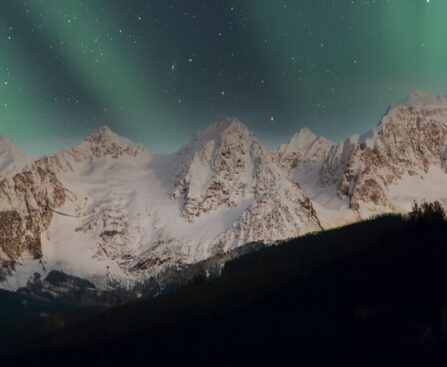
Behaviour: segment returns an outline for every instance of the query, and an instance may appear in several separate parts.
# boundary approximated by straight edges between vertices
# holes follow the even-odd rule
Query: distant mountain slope
[[[447,98],[425,92],[415,91],[404,102],[390,108],[377,127],[357,138],[351,138],[342,145],[333,149],[327,157],[320,174],[319,185],[326,186],[336,183],[338,197],[349,199],[349,207],[364,217],[372,213],[409,210],[413,200],[440,200],[447,205],[447,168],[446,163],[447,155]]]
[[[286,161],[293,159],[292,170],[296,182],[300,184],[306,195],[311,199],[321,223],[327,228],[385,212],[407,212],[414,201],[438,200],[447,206],[447,98],[422,91],[413,91],[406,100],[390,108],[376,127],[361,136],[352,136],[339,145],[328,142],[315,136],[306,129],[296,136],[288,146],[282,146],[279,151]],[[301,145],[294,142],[301,141]]]
[[[104,288],[108,266],[113,284],[128,286],[165,273],[170,267],[174,271],[182,267],[226,252],[254,241],[261,241],[269,244],[313,231],[321,230],[321,226],[310,201],[282,168],[275,152],[264,146],[237,120],[227,119],[193,136],[190,142],[177,153],[169,156],[156,156],[139,146],[103,127],[93,132],[79,145],[51,156],[40,159],[34,164],[38,169],[52,172],[63,187],[65,200],[52,210],[51,224],[40,232],[42,247],[40,256],[26,257],[27,253],[22,251],[10,259],[16,272],[3,283],[9,290],[25,286],[27,281],[36,271],[45,276],[50,270],[58,270],[90,280]],[[15,241],[11,236],[12,249]]]
[[[51,318],[31,323],[39,338],[20,348],[5,347],[2,351],[6,363],[27,363],[37,359],[46,365],[57,365],[61,362],[118,365],[122,363],[176,363],[202,365],[294,365],[298,364],[385,365],[440,365],[446,359],[447,328],[445,322],[447,299],[445,291],[447,248],[441,239],[447,235],[447,222],[431,217],[411,221],[396,215],[390,215],[342,228],[302,237],[279,246],[267,248],[241,257],[228,263],[220,277],[210,281],[199,280],[193,285],[153,300],[141,302],[114,309],[102,315],[66,328],[55,326]],[[70,316],[64,321],[58,316],[59,323],[70,323]]]
[[[27,156],[24,152],[11,141],[4,137],[0,137],[0,175],[4,177],[13,175],[21,170],[26,166],[32,163],[32,158]]]
[[[401,213],[409,210],[414,201],[437,200],[447,207],[447,98],[415,90],[404,102],[391,107],[377,126],[366,134],[350,137],[340,144],[335,144],[304,129],[276,151],[265,146],[237,119],[228,118],[194,134],[189,142],[176,153],[162,156],[151,153],[142,146],[116,134],[104,126],[92,132],[81,144],[33,162],[7,139],[0,139],[0,287],[14,291],[26,285],[36,272],[44,278],[53,270],[89,280],[99,289],[104,289],[108,273],[112,286],[129,288],[151,281],[163,283],[167,275],[204,260],[225,254],[255,241],[271,246],[298,236],[355,222],[380,213]]]

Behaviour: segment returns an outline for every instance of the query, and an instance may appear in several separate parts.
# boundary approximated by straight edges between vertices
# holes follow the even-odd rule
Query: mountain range
[[[228,118],[194,134],[188,143],[177,152],[169,155],[158,155],[102,126],[94,131],[80,144],[34,161],[7,138],[0,138],[0,288],[16,290],[25,286],[38,274],[43,278],[55,270],[87,280],[100,289],[106,287],[107,282],[127,289],[177,269],[230,253],[252,243],[272,245],[307,234],[351,223],[383,213],[403,213],[410,210],[414,202],[437,200],[447,208],[447,97],[414,90],[405,101],[389,108],[377,126],[363,135],[350,137],[338,144],[316,135],[308,129],[302,129],[287,143],[274,150],[263,144],[238,119]]]

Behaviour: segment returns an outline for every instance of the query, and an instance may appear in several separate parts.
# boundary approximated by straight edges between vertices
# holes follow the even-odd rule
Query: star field
[[[192,131],[206,126],[224,116],[237,116],[263,140],[273,146],[287,139],[303,126],[334,140],[367,130],[377,122],[389,104],[399,101],[413,88],[424,88],[440,93],[447,93],[447,42],[443,39],[447,33],[447,3],[443,0],[330,0],[285,0],[281,1],[261,0],[106,0],[2,0],[0,4],[0,135],[8,136],[35,156],[51,152],[77,142],[93,128],[105,123],[118,132],[146,145],[153,152],[171,152],[187,141]]]

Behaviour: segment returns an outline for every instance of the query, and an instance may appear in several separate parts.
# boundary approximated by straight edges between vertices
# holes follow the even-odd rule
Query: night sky
[[[105,123],[117,132],[145,145],[153,152],[172,152],[188,140],[192,132],[226,116],[237,116],[261,139],[272,146],[289,139],[293,133],[304,127],[337,141],[351,134],[364,132],[376,124],[389,105],[403,99],[412,88],[428,89],[438,93],[447,93],[447,0],[441,0],[196,0],[0,0],[0,134],[9,137],[34,156],[52,152],[78,142],[92,129]]]

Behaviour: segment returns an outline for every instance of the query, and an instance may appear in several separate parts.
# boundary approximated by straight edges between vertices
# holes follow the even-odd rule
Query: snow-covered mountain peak
[[[179,189],[194,176],[196,177],[191,182],[193,186],[205,186],[216,167],[214,160],[222,149],[225,150],[225,156],[229,157],[232,150],[230,146],[235,146],[234,154],[243,148],[242,156],[248,155],[248,151],[255,137],[248,130],[244,124],[237,119],[233,118],[226,118],[220,121],[194,133],[191,137],[190,141],[175,153],[175,167],[172,169],[177,172],[178,179],[174,196],[178,196],[179,192],[183,192],[184,188]],[[188,193],[193,196],[194,188],[190,186]]]
[[[239,130],[248,131],[247,127],[239,120],[236,118],[227,117],[211,125],[205,129],[198,132],[197,135],[200,136],[209,136],[209,134],[221,134],[228,130],[234,130],[232,131]]]
[[[429,106],[436,107],[447,107],[447,96],[438,95],[428,91],[416,89],[413,89],[402,105],[409,107],[409,106],[418,107],[425,107]]]
[[[286,155],[302,149],[305,146],[307,146],[313,142],[317,137],[311,130],[307,128],[303,128],[290,139],[288,143],[280,145],[278,152]]]
[[[120,136],[114,132],[107,125],[103,125],[95,129],[87,136],[85,140],[91,142],[98,143],[102,141],[110,141],[123,142],[124,138],[126,140],[125,144],[127,141],[127,139]]]
[[[226,119],[195,135],[189,145],[202,148],[193,152],[192,158],[185,167],[184,173],[180,177],[173,196],[180,200],[182,215],[189,223],[197,223],[216,213],[229,213],[242,208],[246,208],[238,219],[220,236],[216,239],[210,248],[211,252],[220,252],[262,239],[267,243],[275,242],[280,238],[287,238],[321,228],[311,203],[297,184],[293,182],[288,172],[282,168],[278,154],[258,141],[241,122],[235,119]]]
[[[185,146],[180,149],[179,153],[183,155],[186,153],[193,153],[201,150],[205,145],[211,141],[216,141],[217,143],[226,135],[233,135],[239,138],[249,138],[251,135],[246,126],[236,118],[225,118],[220,121],[204,129],[200,130],[193,134],[189,142]]]
[[[17,145],[10,140],[4,137],[0,137],[0,175],[5,176],[17,173],[20,170],[26,166],[32,163],[32,158],[28,157]]]
[[[433,187],[435,191],[447,181],[445,174],[447,170],[446,160],[447,132],[447,97],[435,95],[429,92],[414,90],[403,103],[391,107],[380,121],[379,125],[357,138],[353,137],[345,142],[342,149],[335,150],[327,161],[321,175],[324,182],[333,183],[337,181],[339,198],[349,198],[351,209],[361,212],[366,216],[374,212],[387,211],[408,210],[411,202],[410,198],[420,200],[427,196],[426,192],[419,194],[420,188],[395,194],[394,187],[403,186],[418,179],[423,180],[436,172],[440,174]]]
[[[242,123],[238,119],[227,118],[221,121],[195,133],[188,144],[186,145],[176,154],[181,165],[180,172],[173,196],[178,197],[182,196],[184,200],[183,210],[186,217],[190,220],[194,217],[222,205],[229,206],[235,206],[244,195],[244,191],[249,187],[253,174],[254,164],[252,154],[254,144],[260,144]],[[227,186],[223,198],[213,198],[215,193]]]
[[[379,213],[409,210],[413,201],[438,200],[447,206],[447,105],[443,97],[417,91],[412,93],[407,102],[391,107],[384,116],[380,124],[364,134],[350,137],[338,145],[314,134],[308,129],[302,129],[276,151],[264,145],[237,119],[227,118],[193,134],[190,141],[174,155],[152,156],[147,150],[103,126],[93,132],[80,144],[49,157],[44,157],[3,180],[3,172],[11,163],[27,161],[19,149],[6,139],[0,139],[0,223],[10,223],[0,236],[0,273],[1,288],[3,258],[3,277],[23,286],[33,273],[60,270],[102,284],[107,264],[110,268],[112,278],[122,285],[145,280],[149,277],[162,281],[171,271],[252,242],[271,244],[306,233],[347,223]]]
[[[315,134],[308,128],[303,128],[297,133],[293,136],[287,144],[283,144],[278,148],[278,152],[283,156],[287,156],[291,154],[297,154],[302,155],[311,148],[314,144],[329,146],[334,144],[324,137],[320,137]]]
[[[404,135],[409,131],[413,129],[419,129],[423,125],[447,125],[447,96],[438,95],[427,91],[419,90],[413,90],[403,102],[390,107],[380,121],[376,128],[373,129],[374,134],[387,135],[389,131],[398,130]]]
[[[107,126],[103,125],[89,134],[79,148],[86,148],[92,152],[96,157],[109,156],[113,158],[118,158],[123,155],[135,156],[140,152],[144,151],[144,147],[134,143],[130,140],[115,133]]]
[[[72,172],[75,165],[87,162],[91,162],[103,158],[109,158],[115,160],[121,158],[132,158],[140,156],[146,161],[152,156],[144,147],[135,143],[130,140],[115,133],[105,125],[89,133],[83,142],[69,149],[65,149],[51,156],[45,156],[38,160],[38,164],[42,165],[56,172]]]
[[[298,175],[299,171],[306,172],[306,175],[309,170],[319,170],[321,165],[328,153],[335,144],[323,137],[319,137],[307,128],[303,128],[299,132],[295,134],[289,142],[280,146],[278,152],[282,166],[290,170],[295,170]]]

